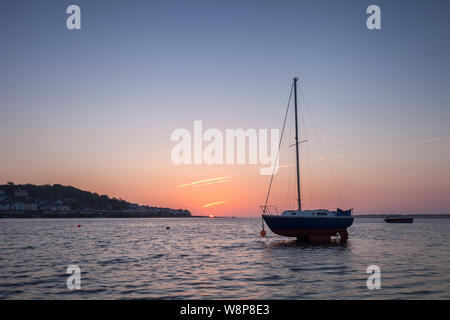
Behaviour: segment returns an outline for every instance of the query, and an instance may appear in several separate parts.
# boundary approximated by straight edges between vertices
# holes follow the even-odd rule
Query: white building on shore
[[[49,210],[53,212],[70,212],[70,206],[66,205],[63,204],[63,202],[58,200],[53,205],[52,203],[49,207]]]
[[[11,206],[11,210],[16,211],[37,211],[37,204],[32,202],[28,203],[16,202]]]
[[[14,195],[16,197],[28,197],[28,192],[24,190],[18,189],[19,190],[15,190]]]

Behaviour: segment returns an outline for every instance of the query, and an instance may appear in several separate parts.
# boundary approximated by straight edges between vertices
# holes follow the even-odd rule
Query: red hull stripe
[[[319,229],[276,229],[272,230],[274,233],[280,235],[290,237],[300,237],[323,236],[335,236],[339,233],[340,237],[347,238],[348,234],[346,229],[335,229],[337,228],[327,229],[321,228]]]

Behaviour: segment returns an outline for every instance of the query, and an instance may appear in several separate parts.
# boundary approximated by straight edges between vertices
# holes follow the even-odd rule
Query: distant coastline
[[[150,206],[127,202],[127,201],[78,189],[72,186],[64,186],[59,184],[49,185],[35,185],[29,184],[15,185],[12,181],[4,185],[0,185],[0,218],[144,218],[193,217],[189,211],[185,209],[176,209]]]
[[[62,214],[58,213],[48,212],[10,212],[0,211],[0,219],[17,218],[208,218],[208,216],[204,216],[180,215],[167,213],[159,214],[149,213],[145,213],[135,214],[131,213],[103,212],[76,212]]]
[[[425,218],[429,219],[438,218],[446,218],[450,219],[450,214],[407,214],[409,215],[403,214],[398,214],[398,216],[405,216],[417,218]],[[389,216],[392,216],[392,214],[363,214],[359,215],[353,215],[353,217],[358,218],[385,218]]]

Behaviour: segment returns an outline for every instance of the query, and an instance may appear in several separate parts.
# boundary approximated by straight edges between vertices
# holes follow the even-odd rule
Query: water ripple
[[[448,299],[450,295],[450,276],[448,270],[450,259],[450,220],[416,219],[413,225],[389,225],[368,219],[360,219],[349,229],[350,239],[346,244],[333,243],[318,245],[299,243],[268,233],[267,239],[258,237],[260,219],[192,219],[0,219],[0,299],[355,299]],[[380,266],[382,273],[382,288],[378,290],[367,290],[367,267],[374,264]],[[68,265],[77,264],[81,269],[81,290],[68,290],[66,286]],[[76,228],[81,223],[84,227]]]

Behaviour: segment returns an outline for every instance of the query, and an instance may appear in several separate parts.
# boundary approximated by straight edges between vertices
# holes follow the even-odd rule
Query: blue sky
[[[337,176],[348,176],[351,166],[364,182],[373,178],[364,174],[386,168],[383,173],[398,181],[416,172],[419,176],[408,183],[426,184],[416,190],[433,187],[433,180],[427,181],[428,176],[439,180],[435,185],[448,191],[450,186],[449,151],[450,90],[449,61],[450,4],[446,1],[183,1],[1,1],[0,6],[0,37],[1,41],[0,78],[0,146],[2,150],[0,180],[37,183],[66,183],[103,191],[146,203],[148,194],[130,191],[131,179],[126,190],[110,186],[119,183],[124,175],[106,179],[131,164],[150,181],[160,176],[146,166],[170,169],[170,132],[179,127],[191,128],[194,120],[203,120],[206,126],[218,128],[276,128],[280,126],[291,78],[297,74],[329,155],[346,155],[337,166]],[[366,29],[366,8],[372,4],[380,5],[382,12],[382,30]],[[72,3],[81,7],[82,30],[66,30],[66,9]],[[444,194],[423,204],[424,208],[450,209],[450,204]],[[431,144],[403,145],[414,142],[442,137]],[[109,171],[102,173],[103,163],[118,159]],[[410,170],[408,174],[394,175],[396,167]],[[151,200],[171,204],[163,195]],[[388,205],[402,207],[405,203],[392,200]],[[369,210],[369,197],[359,202]],[[430,151],[415,150],[419,145]],[[429,172],[429,167],[438,168],[437,172]]]

